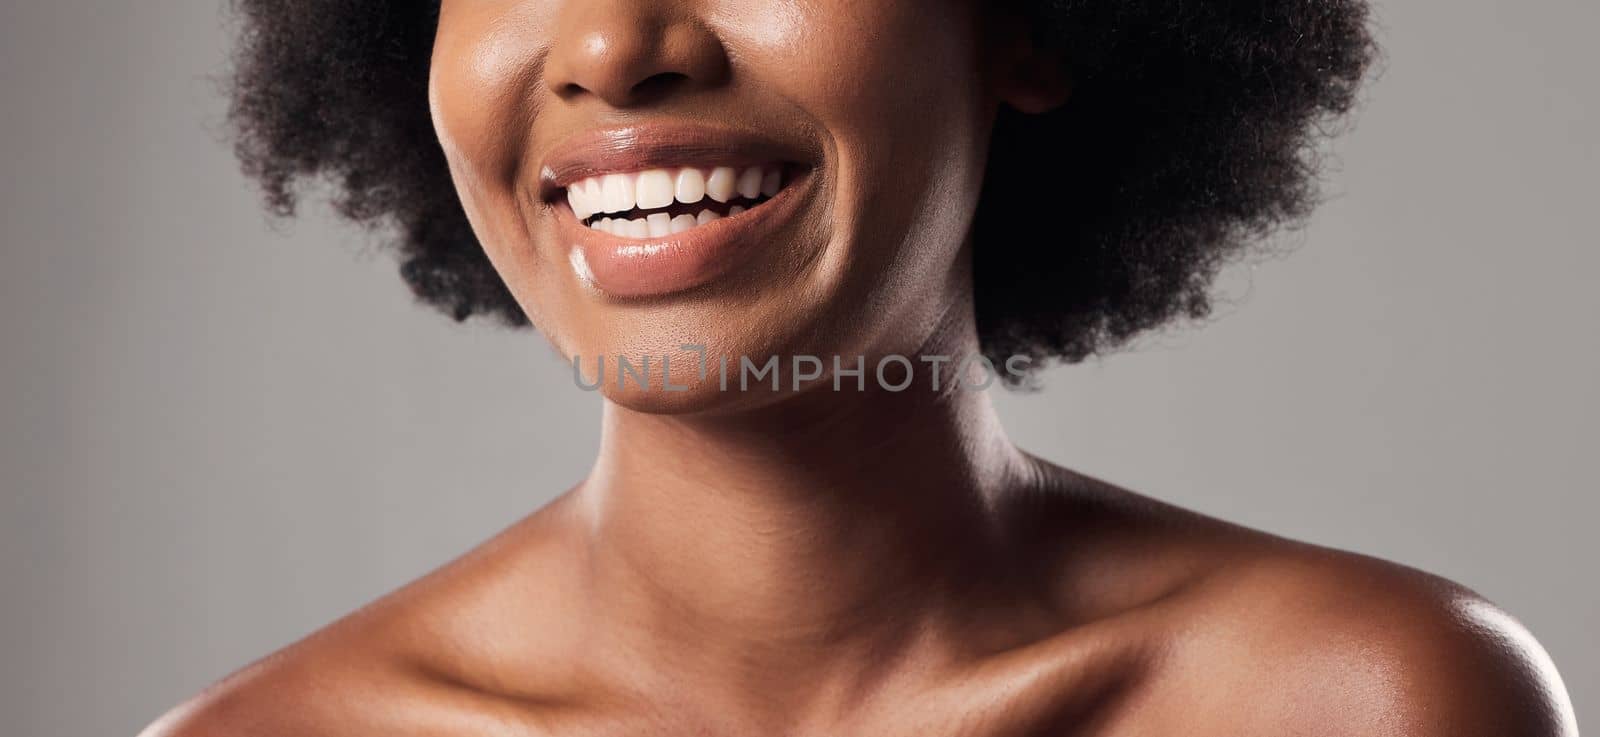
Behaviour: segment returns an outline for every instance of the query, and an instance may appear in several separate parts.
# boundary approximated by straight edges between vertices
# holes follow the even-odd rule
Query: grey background
[[[597,400],[578,391],[538,336],[453,324],[412,304],[385,253],[320,210],[273,230],[217,135],[222,105],[212,80],[227,46],[215,0],[151,3],[53,0],[0,7],[0,534],[0,729],[18,737],[127,735],[197,688],[456,555],[580,479],[595,445]],[[1381,2],[1388,62],[1329,182],[1332,199],[1287,255],[1230,271],[1223,286],[1231,298],[1212,325],[1156,336],[1131,353],[1050,374],[1043,395],[998,397],[1015,439],[1042,455],[1183,505],[1290,536],[1394,559],[1465,582],[1522,618],[1556,657],[1583,718],[1600,707],[1594,476],[1598,399],[1596,184],[1600,54],[1588,46],[1600,9],[1592,0]]]

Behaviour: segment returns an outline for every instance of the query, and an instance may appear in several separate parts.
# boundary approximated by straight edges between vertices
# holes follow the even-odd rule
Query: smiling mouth
[[[646,239],[679,234],[722,219],[736,216],[759,207],[778,194],[795,179],[795,173],[790,165],[772,164],[742,167],[723,166],[655,168],[643,171],[597,175],[575,181],[566,187],[565,196],[573,215],[588,228],[624,238]]]
[[[663,121],[583,131],[555,145],[540,164],[537,195],[553,216],[554,244],[578,281],[614,299],[653,299],[694,290],[780,251],[806,245],[793,237],[815,197],[821,151],[798,136],[789,141],[761,132],[681,122]]]

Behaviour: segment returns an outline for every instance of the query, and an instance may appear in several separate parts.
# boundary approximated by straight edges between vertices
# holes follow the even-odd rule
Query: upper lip
[[[816,157],[806,148],[753,131],[693,124],[665,124],[657,123],[593,129],[571,136],[554,147],[546,156],[540,167],[540,196],[547,201],[554,201],[564,189],[575,181],[611,173],[628,173],[656,168],[692,166],[745,166],[778,163],[810,166]]]

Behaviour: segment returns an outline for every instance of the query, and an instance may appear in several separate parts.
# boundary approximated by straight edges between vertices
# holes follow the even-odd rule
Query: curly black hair
[[[983,352],[996,361],[1018,354],[1076,362],[1180,316],[1202,317],[1210,311],[1210,285],[1219,268],[1249,243],[1282,227],[1301,224],[1317,200],[1318,144],[1327,127],[1349,113],[1376,53],[1366,0],[1012,0],[1010,5],[1033,22],[1037,41],[1061,52],[1074,88],[1066,106],[1041,116],[1002,110],[991,144],[989,169],[974,225],[976,311]],[[369,226],[394,228],[402,275],[417,296],[461,320],[480,313],[520,326],[528,321],[479,247],[458,200],[427,109],[427,82],[439,0],[234,0],[242,24],[231,84],[230,119],[245,172],[260,182],[275,214],[293,214],[300,181],[328,178],[335,186],[334,206],[344,217]],[[1066,232],[1041,237],[1026,214],[1059,210],[1062,202],[1072,203]],[[1027,185],[1030,171],[1072,171],[1071,180],[1047,192]]]

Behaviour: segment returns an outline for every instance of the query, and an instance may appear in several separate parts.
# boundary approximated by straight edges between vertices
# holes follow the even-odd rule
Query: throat
[[[650,603],[642,625],[660,635],[712,632],[749,648],[753,643],[810,648],[870,640],[972,601],[972,586],[1008,586],[996,572],[1007,570],[998,502],[1003,490],[1014,485],[1025,462],[1001,432],[984,393],[969,392],[952,401],[929,401],[894,395],[887,404],[827,402],[776,407],[736,417],[695,419],[639,413],[607,403],[600,460],[578,494],[588,522],[597,596],[625,595]]]

